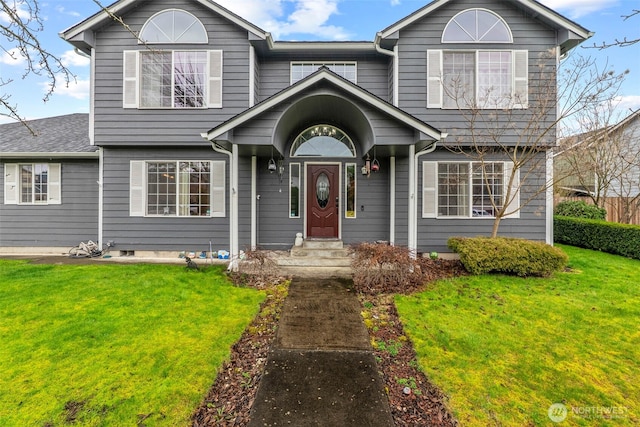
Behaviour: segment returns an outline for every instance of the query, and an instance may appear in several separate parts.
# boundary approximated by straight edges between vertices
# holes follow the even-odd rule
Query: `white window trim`
[[[164,49],[160,52],[171,52],[173,70],[174,52],[205,52],[207,57],[207,65],[205,87],[205,105],[201,107],[196,107],[190,108],[169,106],[171,107],[152,106],[148,107],[140,105],[141,93],[141,66],[142,62],[140,58],[141,52],[147,51],[133,50],[127,50],[123,52],[123,109],[130,109],[153,110],[195,110],[218,109],[222,108],[223,80],[223,50],[172,49]],[[213,87],[217,87],[218,99],[211,99],[214,92]],[[174,75],[172,70],[172,89],[174,84]],[[173,92],[172,94],[172,106],[173,104]]]
[[[301,218],[301,191],[302,193],[301,184],[302,184],[301,177],[302,170],[301,169],[301,163],[290,163],[289,166],[289,218]],[[291,202],[292,198],[292,187],[291,183],[293,179],[293,170],[296,166],[298,170],[298,177],[297,175],[298,185],[298,215],[292,215],[291,210],[292,206]]]
[[[196,16],[189,12],[185,10],[176,8],[169,8],[156,13],[147,20],[143,26],[140,32],[140,36],[138,40],[138,44],[166,44],[177,43],[200,44],[208,44],[208,34],[205,27],[200,20]],[[168,41],[151,41],[143,40],[144,34],[149,24],[158,16],[168,12],[181,12],[194,18],[194,22],[197,22],[204,31],[205,40],[197,42]]]
[[[513,35],[510,27],[504,19],[500,15],[489,9],[483,8],[471,8],[462,11],[458,13],[453,17],[449,21],[445,27],[442,34],[441,41],[442,44],[449,43],[453,44],[457,43],[461,44],[478,43],[513,43]],[[509,40],[507,41],[476,40],[470,41],[445,41],[444,38],[446,32],[450,25],[452,25],[457,17],[469,11],[483,11],[488,13],[494,16],[503,23],[507,30],[509,35]],[[467,29],[462,29],[465,31]]]
[[[62,169],[60,163],[34,162],[22,162],[20,163],[9,163],[5,164],[4,188],[4,205],[11,205],[38,206],[54,205],[58,205],[62,203],[62,190],[61,185]],[[35,168],[35,164],[48,165],[47,200],[43,201],[22,202],[21,194],[20,165],[31,165]]]
[[[446,216],[438,214],[438,201],[439,197],[438,188],[438,164],[444,163],[468,164],[468,195],[469,200],[473,200],[473,184],[472,180],[473,168],[473,164],[478,162],[468,161],[464,162],[452,160],[450,161],[423,161],[422,164],[422,191],[423,195],[422,200],[422,218],[480,220],[494,220],[496,216],[478,217],[472,216],[473,203],[469,203],[469,208],[468,216]],[[514,178],[514,187],[510,196],[510,200],[506,200],[506,195],[510,176],[513,171],[513,162],[507,161],[492,161],[487,163],[503,163],[503,196],[507,205],[505,212],[509,213],[509,206],[514,205],[519,207],[520,203],[520,169],[516,170],[516,175]],[[502,219],[513,218],[520,218],[520,208],[511,214],[503,216]]]
[[[462,53],[475,53],[475,80],[474,84],[475,98],[478,99],[479,82],[478,63],[478,57],[480,52],[502,52],[506,51],[511,52],[511,105],[506,107],[494,106],[477,107],[484,110],[521,109],[528,109],[528,93],[529,89],[528,80],[528,50],[499,49],[444,49],[440,50],[427,50],[427,108],[439,108],[445,110],[469,109],[471,108],[453,107],[444,107],[444,98],[445,94],[442,80],[444,61],[443,52]],[[517,91],[523,84],[526,88],[523,99],[518,99]]]
[[[358,170],[357,163],[350,162],[352,163],[345,163],[344,174],[345,174],[344,181],[344,192],[345,190],[344,197],[345,202],[344,205],[344,215],[345,219],[357,219],[357,197],[358,175]],[[347,195],[349,182],[348,175],[348,171],[349,167],[353,167],[354,171],[354,189],[353,212],[354,212],[353,216],[348,216],[347,213]]]
[[[186,218],[194,219],[199,218],[205,218],[226,217],[226,193],[225,186],[226,162],[223,160],[132,160],[130,163],[130,173],[129,216],[134,217],[140,217],[155,218],[159,217]],[[170,215],[148,214],[147,203],[147,181],[148,177],[147,166],[148,163],[174,163],[178,164],[184,162],[208,162],[210,165],[210,198],[211,202],[210,211],[210,215],[205,216],[178,215],[179,209],[176,209],[176,215]]]
[[[335,73],[335,72],[332,68],[332,66],[341,65],[353,65],[355,69],[355,76],[354,80],[347,79],[357,85],[358,77],[358,72],[357,61],[342,61],[338,62],[334,61],[331,62],[327,61],[290,61],[290,84],[292,85],[297,82],[303,79],[297,80],[294,81],[293,74],[293,69],[294,65],[308,65],[315,68],[315,73],[320,67],[324,66],[328,67],[331,71]],[[346,79],[343,75],[342,77]],[[341,75],[337,73],[336,74]]]

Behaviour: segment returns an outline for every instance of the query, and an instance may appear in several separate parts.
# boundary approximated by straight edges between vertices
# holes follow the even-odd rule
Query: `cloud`
[[[632,110],[634,111],[640,109],[640,95],[629,95],[625,96],[621,96],[617,98],[617,103],[618,101],[617,108],[621,110]]]
[[[399,0],[391,0],[391,2],[390,2],[392,6],[395,6],[400,5],[401,1]]]
[[[29,20],[31,17],[31,13],[27,7],[27,5],[22,2],[18,2],[16,5],[14,2],[14,10],[17,14],[19,18],[25,21]],[[0,21],[8,24],[13,21],[6,12],[0,10]],[[9,6],[9,4],[6,5]]]
[[[60,58],[62,62],[65,67],[84,67],[90,65],[90,59],[77,53],[73,50],[68,50],[62,54]]]
[[[552,9],[567,14],[570,19],[577,19],[588,14],[614,6],[618,3],[618,0],[540,0],[543,4]]]
[[[59,76],[54,92],[54,96],[65,96],[80,100],[88,99],[90,94],[90,79],[79,79],[70,81],[68,85],[66,85],[63,78]],[[47,82],[45,83],[41,83],[44,93],[48,92],[51,83]]]
[[[0,64],[4,64],[14,66],[23,66],[26,62],[26,58],[23,56],[18,48],[14,48],[6,52],[2,51],[0,55]]]
[[[78,12],[74,11],[69,11],[62,6],[61,5],[57,5],[56,7],[55,5],[55,10],[58,14],[62,14],[80,18],[83,16]]]
[[[276,40],[295,34],[310,34],[317,38],[329,40],[345,40],[349,38],[349,33],[339,26],[327,25],[332,16],[339,14],[338,5],[340,0],[276,0],[265,2],[261,0],[220,0],[218,3],[249,21],[254,23],[266,31],[271,32]]]

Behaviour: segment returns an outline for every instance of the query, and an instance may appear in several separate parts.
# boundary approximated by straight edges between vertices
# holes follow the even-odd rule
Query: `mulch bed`
[[[405,335],[395,307],[391,293],[410,293],[423,290],[426,285],[409,289],[388,289],[389,294],[368,295],[360,293],[360,300],[363,305],[363,315],[373,343],[376,357],[385,384],[395,426],[459,426],[447,407],[447,397],[419,370],[414,350],[410,340]],[[266,287],[267,295],[259,314],[247,328],[240,339],[232,348],[230,360],[224,364],[208,394],[192,416],[193,427],[218,426],[244,426],[248,424],[250,411],[258,388],[271,343],[274,339],[282,305],[287,294],[287,284]],[[430,260],[423,262],[422,267],[427,283],[439,279],[465,274],[459,261]],[[265,289],[265,279],[257,279],[257,287]]]

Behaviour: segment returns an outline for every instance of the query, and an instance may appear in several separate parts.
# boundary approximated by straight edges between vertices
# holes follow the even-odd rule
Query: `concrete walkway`
[[[291,283],[288,296],[284,304],[275,341],[269,354],[264,373],[251,412],[249,427],[276,426],[348,426],[391,427],[393,423],[383,382],[378,370],[370,343],[368,333],[360,315],[360,305],[355,295],[348,289],[349,279],[320,279],[296,278]]]

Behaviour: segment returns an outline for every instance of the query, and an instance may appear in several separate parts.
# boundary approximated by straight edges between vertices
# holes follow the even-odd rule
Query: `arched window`
[[[354,145],[350,138],[342,130],[330,125],[317,125],[309,128],[302,132],[293,142],[290,153],[291,157],[355,157],[356,153]]]
[[[144,25],[140,34],[140,39],[147,43],[208,43],[208,38],[206,30],[200,20],[193,15],[185,11],[177,9],[167,9],[156,14],[150,18]]]
[[[512,43],[513,41],[511,30],[506,23],[500,16],[489,10],[474,8],[459,13],[449,21],[443,32],[442,39],[442,43]]]

